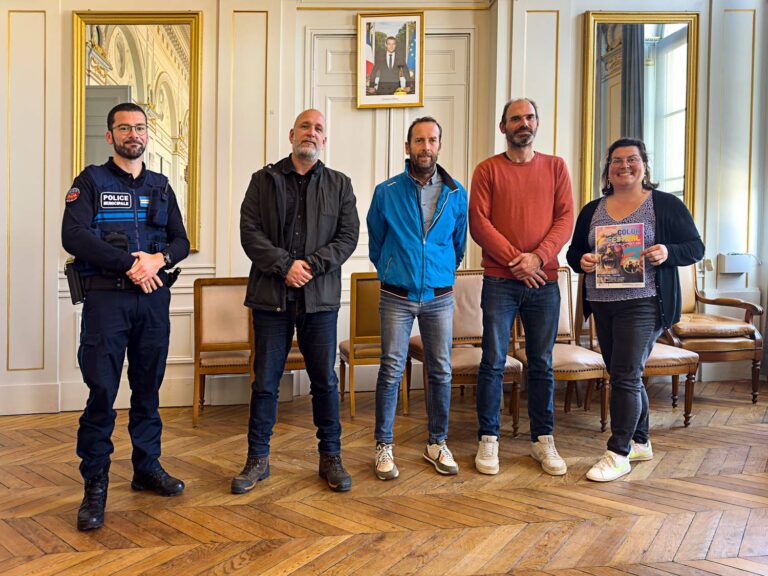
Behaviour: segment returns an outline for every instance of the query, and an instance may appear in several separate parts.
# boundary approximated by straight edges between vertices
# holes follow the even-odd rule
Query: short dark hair
[[[441,142],[442,134],[442,129],[441,125],[437,121],[437,120],[430,116],[423,116],[415,119],[411,124],[408,129],[407,136],[407,143],[410,144],[413,130],[414,126],[421,123],[434,123],[438,127],[439,133],[439,142]]]
[[[602,193],[605,195],[610,195],[614,193],[613,185],[609,182],[608,174],[613,152],[618,148],[625,147],[636,147],[644,164],[645,172],[645,176],[642,183],[643,188],[647,190],[652,190],[658,188],[658,183],[651,182],[651,174],[646,147],[643,141],[639,139],[623,137],[615,141],[609,146],[601,178],[602,182]]]
[[[519,98],[514,98],[507,101],[503,108],[500,123],[506,123],[506,114],[509,107],[513,104],[518,102],[525,101],[531,104],[534,109],[535,116],[537,121],[539,120],[538,107],[535,101],[529,98],[525,97]]]
[[[396,42],[397,42],[397,38],[393,36],[388,36],[385,40],[385,44],[386,42],[386,41],[390,40],[390,39],[395,41]]]
[[[135,103],[129,102],[124,102],[113,107],[109,112],[107,118],[107,123],[108,131],[112,131],[114,123],[114,118],[117,112],[139,112],[143,114],[146,122],[147,117],[143,108]]]

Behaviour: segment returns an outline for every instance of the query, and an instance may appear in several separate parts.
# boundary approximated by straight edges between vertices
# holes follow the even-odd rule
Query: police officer
[[[184,483],[168,474],[159,463],[162,424],[159,413],[159,389],[164,374],[170,334],[169,308],[170,296],[167,269],[188,255],[189,243],[175,196],[165,176],[147,170],[141,159],[148,141],[147,118],[142,108],[132,103],[121,103],[108,113],[106,141],[114,147],[115,155],[102,165],[88,165],[75,180],[67,195],[62,227],[63,248],[76,257],[75,269],[80,272],[85,292],[78,360],[89,394],[77,434],[77,454],[81,459],[80,470],[84,480],[84,497],[78,513],[77,526],[79,530],[91,530],[103,525],[111,454],[113,450],[111,438],[116,416],[113,405],[118,389],[126,351],[128,355],[128,377],[131,393],[128,427],[133,447],[132,458],[134,473],[131,485],[134,490],[151,490],[163,496],[180,495],[184,489]]]

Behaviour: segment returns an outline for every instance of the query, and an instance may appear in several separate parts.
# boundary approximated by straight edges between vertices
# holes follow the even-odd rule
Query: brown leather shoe
[[[232,479],[231,486],[231,492],[234,494],[243,494],[252,490],[259,481],[266,479],[270,475],[269,456],[249,456],[241,473]]]

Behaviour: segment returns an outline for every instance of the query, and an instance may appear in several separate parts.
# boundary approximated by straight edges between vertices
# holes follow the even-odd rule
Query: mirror
[[[585,27],[582,166],[582,204],[601,196],[601,175],[605,155],[610,144],[622,136],[638,138],[645,142],[649,157],[652,181],[659,183],[659,189],[679,195],[690,211],[694,211],[696,107],[698,58],[698,14],[661,12],[586,12]]]
[[[147,168],[166,175],[177,197],[192,250],[199,250],[199,180],[201,28],[201,12],[93,12],[74,12],[73,51],[73,178],[88,164],[102,164],[115,152],[105,141],[107,112],[117,103],[131,101],[141,106],[147,115],[150,138],[143,158]]]

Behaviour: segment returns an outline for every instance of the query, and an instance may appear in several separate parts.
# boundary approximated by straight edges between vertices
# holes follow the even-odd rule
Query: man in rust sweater
[[[571,236],[573,221],[573,202],[570,178],[565,162],[560,158],[533,151],[533,146],[539,122],[537,106],[531,99],[523,98],[510,100],[504,107],[499,127],[507,141],[507,150],[480,163],[473,174],[469,207],[470,234],[481,247],[485,272],[482,295],[483,322],[482,358],[478,378],[477,404],[479,445],[475,463],[479,473],[495,474],[499,471],[498,448],[503,373],[514,317],[520,313],[525,333],[528,364],[528,405],[531,433],[531,455],[549,475],[564,475],[567,470],[566,463],[557,453],[553,438],[554,423],[552,353],[558,327],[560,296],[557,281],[558,253]]]

